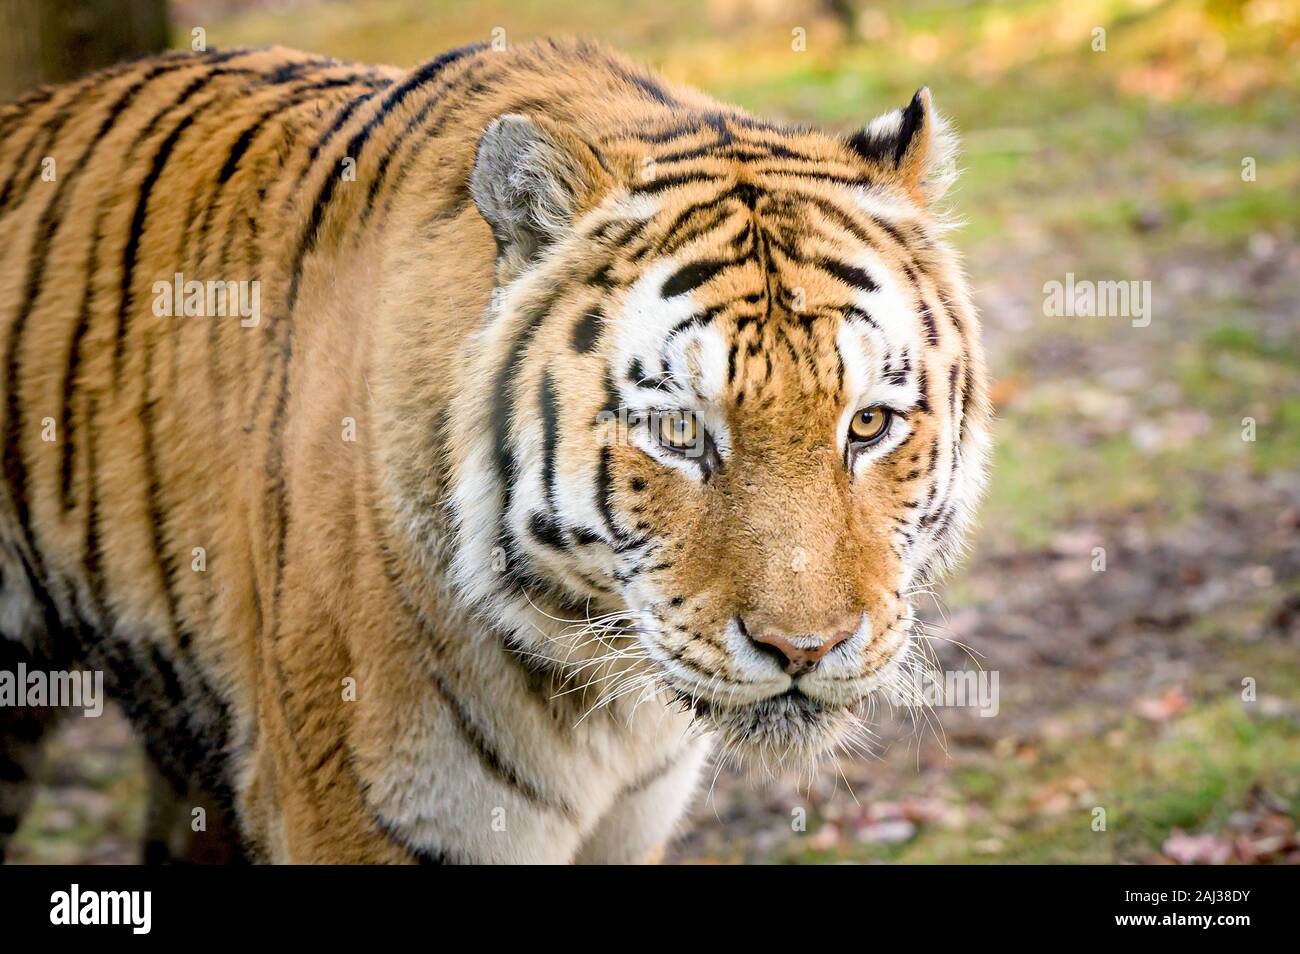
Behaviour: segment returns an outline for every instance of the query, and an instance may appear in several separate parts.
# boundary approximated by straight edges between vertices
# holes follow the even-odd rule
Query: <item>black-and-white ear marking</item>
[[[917,192],[928,204],[939,199],[956,177],[955,158],[957,143],[946,122],[934,109],[929,89],[924,87],[916,92],[907,107],[882,114],[847,140],[849,146],[871,164],[897,179],[908,189]]]
[[[506,114],[495,119],[486,129],[480,141],[470,179],[470,193],[479,210],[492,229],[501,255],[512,272],[523,268],[570,227],[580,204],[580,196],[591,184],[581,161],[532,120],[520,114]]]

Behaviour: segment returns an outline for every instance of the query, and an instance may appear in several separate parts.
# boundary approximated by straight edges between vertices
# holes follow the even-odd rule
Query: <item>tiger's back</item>
[[[308,142],[321,143],[342,109],[377,96],[401,74],[275,50],[166,55],[113,68],[67,86],[40,91],[0,111],[0,215],[7,241],[0,253],[0,310],[4,339],[4,465],[7,512],[3,533],[5,662],[27,659],[30,668],[102,670],[110,694],[123,702],[169,784],[198,780],[227,806],[233,794],[226,757],[238,704],[212,674],[235,650],[221,635],[246,631],[258,551],[251,473],[267,452],[266,397],[278,330],[251,314],[249,288],[283,284],[281,228],[296,216],[311,166]],[[35,766],[34,751],[14,753],[24,776]],[[202,305],[185,289],[186,281],[204,286]]]

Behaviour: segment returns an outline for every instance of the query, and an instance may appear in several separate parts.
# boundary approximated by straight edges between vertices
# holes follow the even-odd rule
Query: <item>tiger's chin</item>
[[[721,735],[723,756],[744,769],[768,771],[782,767],[811,768],[848,742],[860,722],[852,707],[823,702],[792,689],[784,693],[743,706],[725,707],[699,699],[694,706],[697,717]]]

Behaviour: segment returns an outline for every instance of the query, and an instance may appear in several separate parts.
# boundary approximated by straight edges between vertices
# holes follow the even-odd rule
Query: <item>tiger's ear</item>
[[[555,130],[544,129],[537,122],[520,114],[506,114],[495,119],[487,128],[480,141],[469,185],[471,196],[490,227],[497,242],[499,267],[512,276],[532,262],[546,247],[564,235],[595,192],[601,172],[588,147]]]
[[[941,198],[956,177],[957,140],[944,119],[934,110],[928,86],[917,91],[908,106],[881,115],[848,139],[849,146],[875,167],[880,168],[927,205]]]

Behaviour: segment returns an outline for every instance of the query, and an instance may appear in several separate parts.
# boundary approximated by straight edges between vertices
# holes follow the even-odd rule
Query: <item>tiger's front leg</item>
[[[640,779],[623,792],[597,826],[586,838],[575,860],[579,864],[656,864],[661,861],[666,848],[684,817],[712,746],[710,738],[700,738],[695,740],[679,758]]]
[[[276,793],[261,792],[252,803],[250,817],[258,835],[263,860],[274,863],[305,864],[414,864],[425,865],[509,863],[561,864],[571,860],[577,837],[576,826],[542,811],[514,804],[504,809],[500,795],[466,785],[449,799],[432,795],[444,782],[459,783],[473,770],[449,761],[442,778],[431,778],[423,785],[408,785],[395,763],[388,772],[392,802],[380,805],[371,804],[360,788],[342,779],[327,791],[304,778],[281,779]]]

